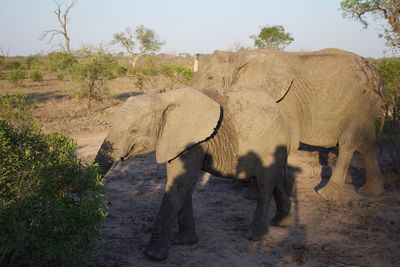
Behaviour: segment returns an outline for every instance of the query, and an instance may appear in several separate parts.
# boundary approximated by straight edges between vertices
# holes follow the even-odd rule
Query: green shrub
[[[128,68],[125,67],[120,65],[117,65],[116,70],[118,76],[121,77],[125,76],[128,71]]]
[[[169,78],[174,78],[185,81],[189,81],[193,76],[194,74],[193,70],[184,66],[178,64],[168,63],[169,64],[165,64],[161,65],[159,70],[160,74],[165,76]]]
[[[39,56],[34,55],[33,56],[29,56],[25,58],[25,63],[24,63],[26,67],[27,70],[31,70],[33,68],[38,68],[41,63],[38,57]]]
[[[5,63],[5,68],[9,70],[17,70],[21,68],[22,66],[23,65],[19,62],[14,60],[15,61],[9,61]]]
[[[91,108],[91,100],[101,100],[108,91],[106,85],[107,81],[117,78],[118,76],[120,66],[110,53],[109,54],[100,49],[101,50],[95,51],[84,50],[85,54],[80,62],[72,66],[71,71],[72,79],[80,83],[81,85],[81,90],[75,95],[82,97],[88,98],[88,107]]]
[[[36,82],[40,82],[43,81],[43,77],[41,72],[37,70],[35,70],[30,73],[30,77],[32,80],[32,81]]]
[[[7,121],[14,120],[6,117],[14,112],[9,112],[0,115],[0,182],[0,266],[77,266],[81,264],[88,252],[94,237],[104,217],[103,209],[105,204],[101,191],[102,185],[100,178],[97,174],[97,167],[92,165],[85,167],[76,156],[76,142],[58,133],[46,134],[42,133],[40,129],[32,125],[26,125],[23,130],[16,128]],[[4,106],[0,106],[0,110],[9,109],[12,98],[8,97]]]
[[[154,58],[150,58],[145,61],[144,66],[132,70],[134,71],[130,74],[138,75],[151,76],[155,76],[160,75],[178,81],[188,81],[194,76],[194,71],[191,69],[182,65],[173,63],[158,63]]]
[[[17,85],[21,85],[23,80],[24,80],[26,76],[25,71],[24,71],[20,69],[14,69],[16,70],[12,70],[10,74],[10,80],[13,84],[17,86]]]
[[[388,119],[390,124],[393,126],[400,120],[400,58],[386,58],[378,61],[377,64],[377,70],[386,88],[384,97],[386,118]]]
[[[32,109],[33,111],[33,106],[29,103],[26,95],[11,95],[8,94],[0,96],[0,117],[4,120],[14,128],[20,130],[27,128],[30,128],[33,124],[33,119],[31,115]]]
[[[59,75],[59,73],[62,73],[62,79],[60,79],[61,81],[64,77],[64,74],[69,72],[70,68],[79,61],[75,57],[72,53],[62,52],[53,52],[48,54],[48,61],[49,59],[48,66],[49,70],[57,73],[57,78]]]
[[[62,71],[58,71],[56,76],[58,80],[63,81],[65,77],[65,73]]]

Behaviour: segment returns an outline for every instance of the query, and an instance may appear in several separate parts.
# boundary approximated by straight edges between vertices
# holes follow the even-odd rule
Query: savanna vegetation
[[[27,101],[26,97],[19,95],[2,95],[0,99],[0,155],[2,159],[0,163],[0,266],[77,266],[85,259],[95,235],[105,215],[103,210],[106,204],[101,191],[103,185],[96,166],[83,164],[76,154],[76,144],[73,140],[58,133],[43,133],[38,125],[33,122],[31,114],[32,107]]]
[[[72,49],[68,26],[69,15],[76,3],[72,1],[65,8],[58,2],[54,11],[60,27],[43,32],[42,38],[50,42],[58,35],[63,36],[63,48],[47,54],[40,54],[23,57],[10,57],[1,50],[0,59],[0,177],[0,266],[77,266],[85,261],[98,230],[105,217],[105,200],[102,193],[103,184],[95,166],[77,156],[77,143],[67,135],[72,131],[54,132],[50,130],[78,127],[78,122],[86,124],[74,130],[90,129],[95,124],[103,123],[103,131],[107,126],[110,115],[105,120],[104,113],[109,107],[118,105],[129,96],[142,93],[152,89],[171,89],[190,82],[193,76],[193,57],[156,54],[165,43],[157,35],[155,31],[142,26],[115,33],[111,45],[123,47],[123,53],[113,54],[103,46]],[[400,58],[393,57],[372,60],[385,87],[383,114],[385,122],[380,142],[390,159],[384,165],[384,174],[391,187],[400,188]],[[389,26],[383,29],[381,35],[392,50],[399,50],[399,1],[365,1],[345,0],[341,5],[344,15],[361,21],[365,27],[369,26],[365,14],[371,13],[387,20]],[[262,26],[259,33],[250,37],[255,42],[252,47],[237,46],[237,50],[262,48],[285,49],[295,38],[281,26]],[[59,95],[52,96],[56,90]],[[56,96],[61,96],[58,103]]]

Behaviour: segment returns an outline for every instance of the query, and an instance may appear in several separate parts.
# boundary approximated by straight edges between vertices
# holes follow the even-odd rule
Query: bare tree
[[[68,16],[71,9],[76,3],[77,0],[72,0],[65,10],[62,10],[62,4],[60,1],[56,0],[55,2],[57,6],[53,13],[56,15],[61,29],[55,29],[47,30],[43,32],[40,38],[40,40],[45,40],[47,37],[48,39],[47,43],[50,43],[56,35],[61,35],[64,37],[65,43],[65,49],[69,52],[71,51],[70,38],[68,33],[68,29],[67,27],[69,22],[69,18]]]

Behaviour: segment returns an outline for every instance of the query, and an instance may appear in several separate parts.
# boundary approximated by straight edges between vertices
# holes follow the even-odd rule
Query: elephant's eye
[[[121,161],[125,161],[123,160],[126,158],[122,157],[120,159]]]

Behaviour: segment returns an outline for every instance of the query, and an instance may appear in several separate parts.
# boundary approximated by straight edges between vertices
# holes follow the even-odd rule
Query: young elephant
[[[279,225],[288,223],[291,204],[289,197],[292,185],[286,180],[286,171],[287,155],[291,145],[291,136],[289,128],[272,98],[266,92],[230,92],[223,96],[213,95],[208,96],[194,89],[185,88],[157,94],[137,96],[129,98],[116,115],[113,124],[98,153],[96,159],[103,173],[107,172],[115,161],[133,158],[156,150],[157,163],[167,163],[167,181],[161,206],[154,225],[151,239],[144,252],[148,257],[158,260],[164,260],[168,254],[168,239],[174,219],[178,218],[179,231],[175,239],[175,244],[192,244],[198,241],[194,223],[192,207],[192,194],[198,177],[202,170],[218,176],[242,179],[255,177],[257,182],[258,200],[255,214],[246,237],[252,240],[260,240],[268,231],[268,211],[272,195],[275,197],[277,212],[273,222]]]

